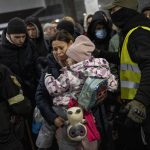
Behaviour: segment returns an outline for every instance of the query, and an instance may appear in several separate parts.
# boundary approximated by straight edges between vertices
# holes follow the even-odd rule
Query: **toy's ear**
[[[81,123],[84,124],[86,124],[88,122],[84,119],[82,119]]]

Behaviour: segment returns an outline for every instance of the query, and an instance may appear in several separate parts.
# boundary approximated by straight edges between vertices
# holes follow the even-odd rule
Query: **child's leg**
[[[39,148],[50,148],[52,145],[55,134],[56,129],[54,125],[49,126],[46,122],[44,122],[39,132],[36,142],[36,146]]]

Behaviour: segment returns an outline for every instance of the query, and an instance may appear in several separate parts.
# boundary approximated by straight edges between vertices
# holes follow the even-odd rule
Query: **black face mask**
[[[137,12],[131,9],[127,8],[124,8],[124,7],[120,9],[112,14],[110,14],[112,21],[117,27],[122,28],[123,28],[128,21],[134,16],[136,16],[134,15],[138,13]]]

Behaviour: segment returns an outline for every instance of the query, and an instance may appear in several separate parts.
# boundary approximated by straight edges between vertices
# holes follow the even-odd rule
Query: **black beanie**
[[[11,19],[8,24],[7,29],[7,33],[10,34],[14,34],[27,33],[26,26],[24,20],[21,19],[17,17],[16,17],[12,19]]]
[[[68,32],[69,32],[73,37],[75,32],[74,28],[74,24],[72,22],[65,20],[63,20],[59,22],[57,26],[57,30],[64,30]]]

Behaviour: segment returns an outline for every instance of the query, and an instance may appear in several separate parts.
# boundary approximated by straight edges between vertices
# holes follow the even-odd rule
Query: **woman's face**
[[[72,43],[71,40],[69,43],[62,41],[57,40],[52,42],[53,52],[55,56],[55,58],[56,56],[58,60],[59,59],[61,61],[65,61],[67,59],[66,52],[68,48]]]

